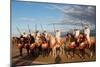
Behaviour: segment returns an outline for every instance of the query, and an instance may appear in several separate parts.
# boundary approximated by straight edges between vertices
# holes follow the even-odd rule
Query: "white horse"
[[[48,35],[50,48],[51,49],[50,54],[51,55],[53,55],[54,56],[56,52],[54,48],[55,48],[56,42],[56,38],[49,33]]]
[[[64,50],[65,38],[61,38],[61,31],[57,30],[56,33],[56,39],[57,43],[56,44],[56,48],[58,48],[60,52],[59,51],[60,55],[64,54]],[[56,51],[57,51],[57,50],[56,49]]]
[[[61,49],[62,44],[61,37],[60,38],[60,33],[58,31],[56,34],[56,37],[52,36],[54,35],[48,34],[48,35],[50,43],[50,46],[51,50],[50,55],[53,55],[53,57],[56,57],[58,53],[59,54],[61,55],[62,51],[62,47]]]

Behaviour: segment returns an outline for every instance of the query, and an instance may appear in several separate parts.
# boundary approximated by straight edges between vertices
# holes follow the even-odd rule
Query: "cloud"
[[[67,5],[63,6],[53,5],[56,9],[60,10],[62,13],[67,14],[73,14],[78,15],[82,15],[86,16],[84,15],[88,16],[86,15],[90,16],[94,14],[95,14],[95,7],[93,6],[87,6],[83,5],[85,6],[75,5]]]
[[[63,14],[63,18],[61,22],[62,23],[56,23],[54,24],[63,25],[76,25],[77,26],[88,25],[92,28],[90,29],[95,28],[96,18],[96,7],[94,6],[80,5],[59,5],[61,6],[57,5],[51,5],[55,7],[54,8],[58,10]]]
[[[86,25],[87,25],[92,29],[96,28],[95,27],[95,24],[92,24],[95,22],[92,21],[82,20],[78,18],[68,16],[66,17],[65,17],[59,21],[59,24],[58,22],[54,23],[51,24],[60,25],[61,25],[65,26],[63,25],[72,26],[72,28],[70,27],[72,30],[73,27],[80,28],[80,29],[84,27]]]

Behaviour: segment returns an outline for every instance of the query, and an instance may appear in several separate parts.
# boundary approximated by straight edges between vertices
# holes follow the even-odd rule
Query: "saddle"
[[[79,49],[83,49],[86,48],[86,44],[83,42],[79,45]]]
[[[69,44],[68,47],[73,49],[73,48],[77,47],[76,46],[75,42],[73,42]]]

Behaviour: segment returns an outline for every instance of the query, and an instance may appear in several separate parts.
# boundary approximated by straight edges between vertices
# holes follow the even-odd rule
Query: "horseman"
[[[46,40],[47,43],[49,41],[48,34],[45,30],[43,33]]]
[[[74,37],[77,39],[80,33],[80,30],[78,29],[74,29]]]
[[[56,30],[56,36],[57,44],[60,44],[61,38],[61,32],[58,30]]]
[[[28,38],[29,42],[30,45],[35,42],[35,36],[32,32],[32,34],[29,34]]]
[[[32,33],[31,36],[35,38],[35,33]]]
[[[27,40],[27,36],[25,32],[22,34],[21,34],[19,38],[20,44],[24,45],[27,41],[25,40]]]
[[[89,27],[85,27],[84,30],[84,35],[85,35],[87,40],[89,44],[91,43],[90,40],[90,28]]]
[[[22,33],[19,39],[18,47],[20,52],[20,56],[22,56],[23,48],[26,48],[27,50],[28,56],[29,54],[29,48],[27,47],[28,43],[28,36],[24,31],[23,35]]]
[[[78,39],[79,41],[80,30],[78,29],[74,29],[74,38],[75,42],[77,45],[78,47],[79,44]]]
[[[27,35],[24,31],[22,35],[22,36],[24,39],[24,44],[27,44],[28,42],[28,33]]]
[[[40,35],[39,31],[36,31],[35,36],[35,41],[36,43],[39,39]]]
[[[40,36],[41,38],[41,35],[39,31],[36,31],[35,42],[35,44],[36,42],[39,47],[41,40]]]

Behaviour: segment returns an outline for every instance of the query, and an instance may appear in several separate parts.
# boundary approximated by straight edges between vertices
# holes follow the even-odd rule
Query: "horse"
[[[50,50],[50,55],[54,56],[52,57],[56,56],[56,46],[57,48],[56,44],[57,42],[55,37],[49,33],[48,36],[47,34],[49,44],[50,48],[49,46]]]
[[[44,34],[41,34],[40,38],[41,40],[41,51],[43,56],[45,56],[49,54],[49,43],[47,39]]]
[[[20,54],[20,56],[23,56],[23,48],[25,48],[27,43],[26,44],[26,39],[25,39],[21,37],[22,38],[19,38],[17,46],[19,50]],[[27,49],[27,54],[29,54],[28,50]]]
[[[32,43],[30,40],[30,52],[32,56],[39,56],[41,50],[41,46],[42,42],[40,38],[40,36],[34,36],[36,35],[33,36],[32,34],[33,39]]]
[[[90,51],[90,58],[94,57],[92,56],[95,55],[96,51],[96,39],[93,37],[91,37],[90,40],[89,48],[88,48]]]
[[[86,49],[90,50],[90,53],[93,53],[95,49],[93,48],[95,48],[94,43],[95,45],[95,40],[93,38],[92,41],[88,42],[86,35],[84,33],[80,33],[76,41],[77,45],[77,47],[79,52],[78,56],[79,55],[81,59],[84,59],[85,58],[85,54],[89,56],[88,57],[92,56],[88,54],[86,50],[88,50]],[[90,40],[91,40],[91,39],[90,38]],[[91,43],[91,44],[90,45],[90,43]],[[90,46],[90,47],[89,48],[89,46]],[[93,51],[93,49],[94,49],[94,50]]]
[[[65,39],[61,37],[61,33],[58,29],[56,32],[56,52],[59,52],[57,53],[61,55],[64,54],[64,49]]]
[[[70,55],[71,58],[73,58],[75,53],[75,48],[76,50],[77,45],[75,41],[74,35],[71,33],[67,33],[65,39],[66,37],[66,43],[64,48],[66,56],[68,57]],[[72,52],[72,56],[71,54]]]
[[[34,37],[33,40],[31,35],[30,35],[26,37],[24,37],[21,35],[18,40],[18,42],[17,46],[19,50],[20,54],[21,57],[23,54],[23,48],[27,50],[27,55],[31,54],[30,53],[30,45],[33,41],[34,43]]]
[[[17,37],[12,37],[11,40],[12,47],[16,46],[19,42],[19,39],[21,38]]]

